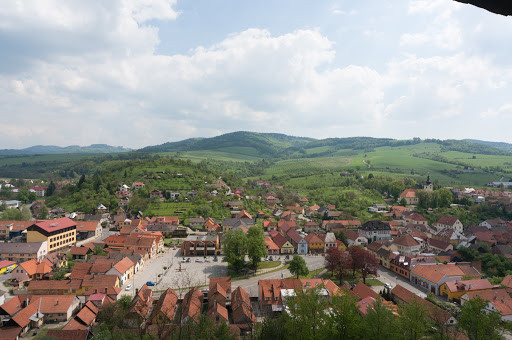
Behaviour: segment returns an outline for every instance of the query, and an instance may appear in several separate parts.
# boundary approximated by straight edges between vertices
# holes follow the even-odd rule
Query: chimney
[[[501,299],[502,303],[505,303],[505,299],[503,296]]]
[[[59,305],[59,301],[58,298],[55,305],[58,306]]]

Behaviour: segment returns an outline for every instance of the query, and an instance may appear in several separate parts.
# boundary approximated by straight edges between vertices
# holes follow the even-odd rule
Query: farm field
[[[351,164],[352,159],[345,157],[319,157],[317,158],[289,159],[276,162],[275,164],[271,166],[265,171],[265,175],[288,175],[293,176],[294,173],[301,173],[312,172],[320,170],[340,170],[344,167],[346,167]]]

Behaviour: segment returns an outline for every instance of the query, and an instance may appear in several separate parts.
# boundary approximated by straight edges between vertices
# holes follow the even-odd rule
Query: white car
[[[131,286],[130,284],[126,286],[125,290],[127,291],[131,290],[132,286],[132,284]]]
[[[196,257],[195,262],[203,262],[198,258],[197,259]]]
[[[206,257],[205,260],[205,262],[210,262],[209,257]]]

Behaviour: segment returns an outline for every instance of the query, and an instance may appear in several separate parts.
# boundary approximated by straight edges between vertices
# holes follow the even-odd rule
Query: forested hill
[[[51,145],[37,145],[22,149],[4,149],[0,150],[0,155],[23,155],[46,154],[74,154],[85,153],[90,154],[109,153],[113,153],[128,152],[133,150],[119,146],[112,146],[104,144],[93,144],[89,146],[81,146],[75,145],[64,147],[57,146]]]
[[[230,153],[243,154],[263,158],[277,158],[281,157],[292,158],[327,156],[342,150],[370,151],[378,147],[397,147],[422,143],[434,143],[441,146],[441,151],[455,151],[468,153],[492,155],[512,155],[512,144],[464,140],[447,140],[414,138],[409,140],[397,140],[389,138],[355,137],[318,139],[291,136],[273,133],[260,133],[240,131],[209,138],[194,138],[176,142],[170,142],[155,146],[148,146],[137,151],[148,153],[168,152],[207,151],[221,151]],[[505,148],[504,145],[510,145],[510,149]]]

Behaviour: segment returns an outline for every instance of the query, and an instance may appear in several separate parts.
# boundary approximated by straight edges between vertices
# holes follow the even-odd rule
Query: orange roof
[[[52,268],[45,262],[38,263],[35,259],[31,260],[27,261],[20,264],[25,270],[28,275],[40,274],[44,274],[48,273],[52,271]]]
[[[219,304],[214,304],[207,312],[206,316],[211,319],[215,321],[217,318],[217,316],[219,316],[227,322],[229,320],[228,316],[228,313],[227,308]]]
[[[211,289],[217,284],[218,284],[223,288],[226,293],[231,293],[231,278],[229,277],[212,277],[214,278],[210,278],[209,284],[209,288]]]
[[[324,241],[317,235],[313,233],[309,233],[305,238],[308,244],[315,243],[324,243]]]
[[[134,266],[134,263],[127,257],[120,261],[115,264],[113,268],[115,268],[119,273],[123,274],[129,270],[130,268]]]
[[[99,222],[95,221],[80,221],[76,222],[76,228],[77,232],[84,231],[96,231],[96,230],[100,224]]]
[[[11,316],[15,314],[21,310],[22,308],[22,302],[18,296],[14,296],[14,297],[6,302],[2,305],[0,307],[7,313]]]
[[[67,312],[75,300],[76,296],[74,295],[33,295],[31,296],[27,296],[31,302],[36,301],[39,305],[39,301],[41,297],[41,313],[45,314],[50,313],[67,313]]]
[[[269,236],[267,236],[265,237],[265,241],[267,248],[268,249],[275,250],[279,250],[279,248],[272,240]]]
[[[163,313],[168,319],[172,321],[173,319],[177,304],[178,298],[177,294],[169,287],[164,293],[162,293],[158,301],[153,310],[152,314],[151,319],[155,317],[159,312]]]
[[[393,240],[393,243],[396,244],[406,247],[411,247],[420,245],[419,244],[419,243],[414,237],[409,234],[407,234]]]
[[[462,271],[460,267],[453,263],[446,264],[425,264],[417,265],[410,273],[423,278],[431,282],[436,283],[440,281],[444,276],[464,276],[464,272]]]
[[[447,288],[452,292],[468,291],[483,290],[490,290],[494,287],[487,279],[476,279],[474,280],[470,280],[452,281],[446,282]]]
[[[208,293],[208,299],[210,300],[215,294],[219,294],[223,297],[226,298],[227,296],[226,292],[218,282],[211,287]]]
[[[471,299],[478,296],[484,300],[486,300],[493,304],[496,309],[501,313],[502,317],[505,316],[512,315],[512,299],[505,289],[497,289],[493,290],[479,291],[467,292],[466,295]]]
[[[183,300],[183,318],[188,317],[192,319],[198,324],[200,317],[201,314],[204,295],[198,288],[193,288],[186,294]]]
[[[39,302],[40,301],[33,299],[31,303],[11,318],[18,325],[23,328],[25,328],[30,322],[29,318],[33,316],[37,311],[39,307]]]
[[[400,197],[405,198],[416,198],[416,189],[405,189],[400,195]]]

